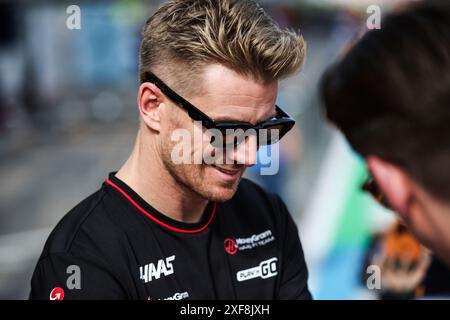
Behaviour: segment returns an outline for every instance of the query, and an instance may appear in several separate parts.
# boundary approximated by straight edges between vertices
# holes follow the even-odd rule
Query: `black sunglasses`
[[[216,122],[196,107],[179,95],[168,86],[164,82],[151,72],[145,72],[143,82],[149,82],[153,83],[169,98],[174,102],[178,104],[187,111],[190,118],[196,121],[201,121],[203,127],[207,129],[213,129],[218,130],[221,134],[222,139],[218,139],[214,134],[211,138],[211,145],[217,148],[223,148],[229,146],[237,146],[248,137],[249,134],[255,134],[257,138],[257,146],[268,145],[278,142],[286,133],[290,131],[295,124],[295,120],[291,117],[277,105],[275,106],[276,114],[273,118],[259,123],[255,125],[247,122]]]
[[[362,190],[369,193],[373,197],[375,201],[385,208],[393,211],[394,210],[390,205],[387,200],[384,194],[370,173],[366,179],[361,187]]]

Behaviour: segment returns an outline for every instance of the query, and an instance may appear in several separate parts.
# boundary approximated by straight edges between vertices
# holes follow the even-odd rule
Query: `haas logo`
[[[140,267],[140,279],[144,281],[144,283],[150,282],[154,279],[160,279],[161,275],[168,276],[174,273],[173,261],[175,260],[175,254],[164,259],[160,259],[157,263],[150,263]]]
[[[55,287],[50,293],[49,299],[52,300],[63,300],[64,298],[64,291],[63,289],[59,287]]]

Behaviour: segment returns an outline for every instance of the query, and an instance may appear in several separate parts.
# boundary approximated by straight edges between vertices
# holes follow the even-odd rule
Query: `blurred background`
[[[49,233],[63,215],[84,198],[98,189],[110,171],[117,170],[127,157],[133,145],[138,123],[136,96],[138,84],[138,55],[141,27],[161,2],[138,0],[92,1],[50,1],[2,0],[0,6],[0,299],[27,299],[32,272]],[[351,40],[366,29],[369,5],[378,4],[384,14],[407,1],[321,0],[299,0],[269,1],[260,1],[280,26],[301,29],[308,46],[307,60],[302,73],[281,83],[279,102],[297,121],[297,126],[281,144],[281,162],[279,174],[272,176],[259,176],[258,166],[249,170],[247,175],[283,197],[298,225],[310,273],[310,288],[315,299],[372,299],[378,296],[361,281],[366,252],[373,234],[388,227],[394,220],[393,214],[384,210],[359,189],[367,174],[364,163],[351,150],[341,135],[326,123],[322,114],[317,85],[323,70],[336,60]],[[70,29],[65,25],[69,15],[65,9],[74,3],[81,8],[81,29]]]

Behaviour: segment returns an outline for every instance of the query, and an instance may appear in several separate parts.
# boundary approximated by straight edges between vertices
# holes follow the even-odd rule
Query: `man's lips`
[[[214,165],[210,165],[219,171],[228,175],[233,176],[234,176],[242,172],[242,169],[228,169]]]

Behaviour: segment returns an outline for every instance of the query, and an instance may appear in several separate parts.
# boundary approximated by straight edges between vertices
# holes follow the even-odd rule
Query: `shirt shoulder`
[[[112,198],[103,187],[80,202],[65,215],[58,223],[50,234],[47,240],[39,260],[41,260],[51,255],[91,255],[95,257],[100,257],[109,251],[113,252],[117,249],[117,245],[123,243],[124,234],[111,216],[111,207],[114,211],[114,205],[111,204]]]
[[[32,278],[32,290],[29,298],[36,299],[47,299],[53,288],[57,287],[66,288],[66,297],[72,299],[108,298],[119,299],[127,298],[134,299],[146,297],[141,288],[136,288],[134,281],[134,275],[129,271],[130,257],[132,253],[130,238],[132,233],[136,230],[133,218],[111,192],[103,185],[101,189],[92,194],[80,202],[63,217],[50,234],[35,268]],[[82,290],[71,290],[67,284],[70,274],[74,270],[83,275]]]

